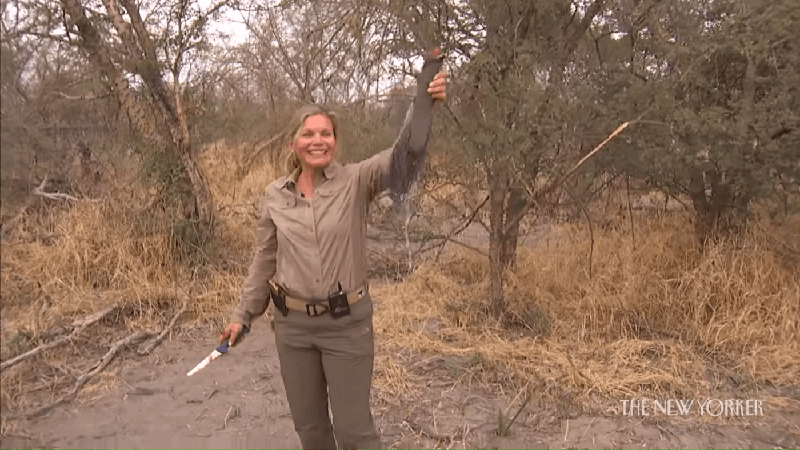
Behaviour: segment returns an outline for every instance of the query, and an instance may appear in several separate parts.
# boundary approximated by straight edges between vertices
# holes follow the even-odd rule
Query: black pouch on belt
[[[288,310],[282,290],[274,281],[270,280],[269,284],[271,296],[276,309],[282,313],[284,317],[288,315]]]
[[[343,291],[340,282],[338,285],[338,291],[328,296],[329,312],[333,318],[337,318],[349,315],[350,311],[349,303],[347,299],[347,294]]]

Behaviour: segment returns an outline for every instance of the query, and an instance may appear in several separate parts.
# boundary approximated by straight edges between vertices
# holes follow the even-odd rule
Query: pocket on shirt
[[[296,198],[292,195],[288,195],[276,200],[275,200],[273,204],[276,209],[282,210],[296,207],[297,202]]]

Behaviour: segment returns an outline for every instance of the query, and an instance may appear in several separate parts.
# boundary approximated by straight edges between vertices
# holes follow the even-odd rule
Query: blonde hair
[[[293,115],[290,124],[290,128],[288,134],[289,139],[286,146],[299,137],[303,125],[306,119],[311,116],[322,115],[328,118],[331,122],[333,130],[334,139],[337,139],[338,122],[334,112],[318,104],[307,104],[297,109]],[[293,173],[296,169],[301,167],[301,163],[295,154],[290,148],[284,160],[284,169],[287,175]]]

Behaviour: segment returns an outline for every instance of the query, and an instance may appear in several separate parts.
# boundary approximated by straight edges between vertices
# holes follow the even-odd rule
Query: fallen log
[[[46,185],[47,185],[48,179],[46,176],[45,178],[39,186],[32,191],[32,195],[47,198],[51,200],[70,201],[76,202],[83,201],[96,202],[100,202],[102,199],[81,199],[70,195],[65,193],[55,192],[47,192],[44,190]]]

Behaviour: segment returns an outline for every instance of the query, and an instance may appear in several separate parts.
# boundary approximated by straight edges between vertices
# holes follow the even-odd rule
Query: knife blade
[[[229,339],[227,339],[223,342],[205,358],[196,366],[191,370],[187,374],[187,376],[191,376],[207,366],[213,361],[228,352],[229,343]],[[237,342],[241,342],[249,332],[249,328],[243,328],[237,337]]]

